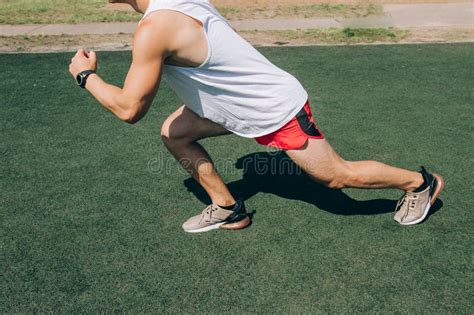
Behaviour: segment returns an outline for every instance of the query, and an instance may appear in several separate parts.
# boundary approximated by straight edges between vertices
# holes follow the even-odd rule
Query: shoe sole
[[[235,230],[242,229],[250,225],[251,221],[249,217],[245,215],[245,218],[237,222],[229,223],[222,222],[207,226],[202,228],[191,230],[184,230],[185,232],[190,233],[197,233],[206,232],[217,229],[231,230]]]
[[[242,229],[248,226],[251,222],[250,218],[246,215],[245,214],[245,218],[239,221],[231,223],[223,224],[219,226],[220,229],[229,230],[235,230]]]
[[[427,205],[424,211],[423,216],[416,220],[410,222],[404,223],[402,223],[398,222],[402,225],[412,225],[420,223],[426,218],[432,205],[434,204],[441,192],[444,188],[445,185],[443,177],[441,175],[433,173],[433,177],[435,177],[436,181],[436,186],[435,190],[433,194],[430,198],[430,200]]]

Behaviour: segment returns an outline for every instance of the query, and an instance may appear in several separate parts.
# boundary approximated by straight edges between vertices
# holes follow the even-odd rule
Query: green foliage
[[[415,169],[421,164],[445,176],[447,187],[442,196],[444,206],[432,214],[424,224],[404,228],[392,220],[394,202],[400,195],[399,191],[344,190],[354,200],[377,200],[372,202],[343,201],[343,195],[323,189],[304,178],[277,176],[248,178],[241,188],[251,195],[246,206],[254,213],[252,226],[242,231],[212,232],[199,235],[187,235],[181,229],[182,222],[205,207],[201,193],[179,168],[160,140],[160,123],[181,104],[165,82],[149,114],[138,124],[131,126],[117,120],[84,91],[77,87],[68,72],[68,63],[73,54],[0,55],[2,68],[0,125],[2,140],[0,215],[2,254],[1,313],[280,313],[344,313],[469,314],[473,308],[472,291],[472,180],[472,120],[473,44],[405,45],[284,48],[262,48],[262,53],[279,66],[295,75],[307,89],[317,123],[338,152],[348,160],[376,159],[396,166]],[[236,160],[248,154],[266,150],[251,140],[227,135],[202,142],[216,161],[230,161],[230,167],[221,168],[224,178],[235,190],[242,181],[242,170],[233,167]],[[121,84],[130,63],[130,52],[99,52],[99,74],[110,83]],[[159,172],[152,165],[161,160],[166,171]]]
[[[311,44],[314,43],[337,44],[343,43],[350,44],[382,42],[396,42],[405,38],[410,34],[409,30],[378,28],[346,28],[342,30],[337,28],[332,28],[328,29],[314,29],[294,30],[272,31],[244,31],[240,32],[245,35],[246,34],[258,33],[262,36],[274,37],[279,39],[279,41],[292,40],[297,40],[302,42]]]
[[[355,36],[355,35],[354,31],[350,28],[345,28],[344,30],[343,28],[343,33],[348,37],[350,38]]]
[[[405,30],[398,30],[382,28],[346,28],[341,31],[348,38],[358,40],[362,39],[375,41],[379,40],[388,39],[394,39],[398,38],[401,39],[408,34],[409,31]]]

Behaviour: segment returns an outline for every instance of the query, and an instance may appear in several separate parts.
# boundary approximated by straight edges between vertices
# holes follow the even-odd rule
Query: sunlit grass
[[[245,196],[248,210],[254,213],[252,226],[242,231],[217,231],[196,235],[184,234],[180,224],[206,207],[205,196],[167,151],[160,138],[160,127],[167,116],[183,104],[164,81],[148,114],[136,126],[123,123],[99,105],[95,99],[77,86],[67,67],[73,54],[1,54],[0,106],[1,154],[0,198],[2,265],[2,314],[99,314],[103,313],[158,314],[267,314],[472,314],[472,216],[472,171],[473,44],[391,45],[262,48],[261,52],[273,63],[297,77],[308,92],[315,120],[337,152],[348,160],[373,159],[415,171],[421,163],[444,176],[448,185],[441,196],[444,205],[432,214],[425,223],[410,227],[399,226],[392,218],[399,190],[358,190],[330,191],[303,177],[244,172],[237,161],[255,152],[275,156],[253,140],[230,135],[200,141],[215,161],[230,161],[230,168],[218,168],[235,195]],[[131,52],[98,52],[99,74],[108,82],[121,85],[130,66]],[[350,38],[361,36],[356,28],[339,33]],[[149,166],[157,160],[162,168]]]
[[[111,6],[107,7],[107,0],[75,0],[71,1],[65,0],[0,0],[0,24],[22,24],[31,23],[35,24],[62,23],[107,22],[122,22],[137,21],[140,15],[130,10],[116,10]],[[218,7],[221,13],[230,20],[241,19],[270,18],[280,18],[284,17],[301,18],[328,17],[360,17],[380,14],[383,6],[372,4],[351,5],[343,4],[311,4],[307,5],[245,6],[222,6]]]
[[[78,1],[58,0],[0,0],[0,24],[25,24],[29,23],[36,24],[61,23],[109,22],[116,22],[137,21],[140,17],[136,12],[125,10],[114,10],[106,9],[107,1],[99,0],[82,0]]]

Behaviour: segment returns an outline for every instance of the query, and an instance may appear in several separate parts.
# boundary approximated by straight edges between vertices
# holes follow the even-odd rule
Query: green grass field
[[[107,6],[107,0],[0,0],[0,24],[20,24],[31,23],[35,24],[48,23],[74,23],[97,22],[123,22],[136,21],[140,20],[140,15],[130,10],[124,10],[117,6]],[[382,6],[375,4],[356,4],[358,5],[324,3],[320,4],[291,4],[266,6],[257,3],[253,5],[243,4],[237,2],[233,5],[219,6],[217,7],[228,20],[285,17],[302,18],[325,17],[360,17],[377,15],[382,13]]]
[[[266,48],[262,50],[273,62],[297,76],[308,90],[317,121],[331,143],[347,159],[374,159],[415,170],[421,163],[445,176],[447,187],[426,223],[410,227],[399,226],[391,217],[399,191],[328,190],[312,183],[304,176],[257,174],[249,166],[243,171],[242,157],[270,156],[252,140],[229,136],[204,141],[234,192],[247,199],[247,207],[253,214],[253,225],[243,231],[213,232],[196,235],[184,234],[181,223],[205,207],[206,197],[177,166],[162,144],[159,135],[161,123],[180,103],[165,83],[147,117],[135,125],[126,125],[101,108],[86,92],[76,87],[67,70],[71,54],[0,55],[2,79],[0,83],[1,103],[1,244],[2,250],[1,313],[109,313],[113,312],[194,313],[354,313],[469,314],[473,308],[472,228],[473,224],[473,91],[474,73],[473,44],[438,45]],[[127,70],[131,54],[127,52],[100,53],[100,71],[105,79],[120,84]],[[280,153],[271,159],[285,159]]]
[[[71,23],[104,22],[121,22],[138,21],[140,17],[136,12],[120,10],[111,10],[106,8],[107,0],[0,0],[0,24],[26,24]]]

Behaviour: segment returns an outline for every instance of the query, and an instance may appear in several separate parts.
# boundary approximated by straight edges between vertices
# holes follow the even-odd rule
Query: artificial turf
[[[261,51],[278,65],[294,74],[307,88],[317,122],[337,151],[348,160],[373,159],[416,170],[421,163],[445,176],[446,188],[426,223],[409,227],[401,227],[392,218],[398,191],[343,190],[333,192],[314,184],[302,175],[278,174],[257,174],[249,163],[242,163],[242,157],[267,158],[267,162],[285,159],[282,154],[269,153],[252,140],[229,136],[203,141],[234,192],[247,199],[247,207],[253,214],[253,225],[242,231],[217,231],[195,235],[183,233],[181,223],[205,207],[206,196],[179,168],[160,140],[160,124],[181,103],[165,83],[148,115],[136,125],[126,125],[104,110],[84,91],[76,87],[67,70],[71,54],[0,55],[1,73],[1,245],[2,249],[1,312],[97,313],[101,312],[238,313],[260,312],[293,313],[471,313],[473,308],[472,228],[473,192],[473,44],[280,48],[266,48]],[[129,52],[101,52],[99,73],[107,80],[121,84],[130,60]]]

